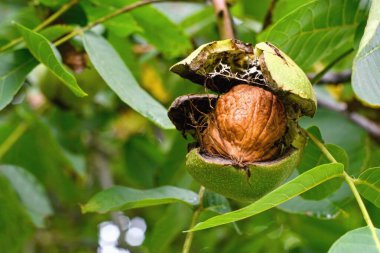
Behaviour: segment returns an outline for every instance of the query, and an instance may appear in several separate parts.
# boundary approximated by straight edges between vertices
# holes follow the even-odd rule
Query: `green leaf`
[[[375,106],[380,106],[380,92],[379,85],[380,73],[379,69],[380,61],[380,0],[372,0],[372,3],[367,24],[362,38],[360,44],[359,49],[354,61],[352,77],[352,85],[355,92],[361,100],[369,104]]]
[[[188,54],[192,50],[192,46],[189,39],[181,28],[175,24],[163,14],[152,6],[145,6],[145,7],[136,9],[131,13],[136,20],[140,27],[142,27],[144,31],[142,35],[148,42],[152,44],[161,52],[168,58],[172,58]]]
[[[18,50],[16,51],[6,52],[0,55],[0,110],[1,110],[10,103],[19,90],[22,86],[28,73],[35,67],[39,64],[27,50]]]
[[[308,69],[315,63],[320,60],[345,47],[353,47],[355,31],[358,25],[365,15],[364,14],[366,3],[360,0],[320,0],[316,1],[309,1],[295,9],[280,19],[258,36],[260,41],[269,41],[273,43],[288,55],[304,69]]]
[[[231,207],[229,201],[222,195],[213,192],[206,189],[203,196],[203,208],[206,210],[214,212],[220,214],[226,213],[231,211]]]
[[[31,219],[37,227],[43,227],[44,219],[49,216],[53,213],[49,200],[45,191],[42,186],[34,176],[34,175],[27,171],[23,169],[16,166],[10,165],[0,165],[0,173],[4,175],[9,181],[15,190],[18,194],[23,204],[26,208]]]
[[[380,249],[376,247],[375,243],[369,228],[367,227],[362,227],[348,232],[338,239],[332,246],[327,253],[356,253],[360,252],[371,253],[378,253]],[[376,229],[377,236],[380,240],[380,229]]]
[[[112,211],[131,209],[179,202],[191,205],[198,205],[198,198],[197,194],[191,191],[171,186],[164,186],[147,190],[139,190],[121,186],[115,186],[98,193],[93,197],[82,208],[82,213],[91,212],[105,213]]]
[[[376,168],[372,168],[368,169],[361,174],[360,174],[359,178],[354,181],[361,195],[371,202],[379,208],[380,208],[380,167],[374,167]]]
[[[213,227],[233,222],[247,218],[268,210],[297,196],[330,179],[338,177],[343,175],[343,165],[339,163],[334,163],[330,164],[326,164],[318,166],[300,175],[296,178],[279,187],[255,202],[241,209],[228,213],[216,216],[198,224],[189,231],[195,231]]]
[[[69,1],[67,0],[37,0],[41,3],[46,6],[50,7],[55,8],[64,4]]]
[[[244,16],[242,17],[251,17],[255,20],[260,21],[262,24],[264,20],[271,2],[271,0],[264,0],[258,1],[254,4],[253,5],[251,0],[242,0],[241,3],[242,7],[244,11]]]
[[[143,32],[143,30],[138,24],[131,14],[127,13],[125,13],[107,21],[107,22],[104,23],[107,28],[118,36],[121,37],[125,37],[133,33],[138,32]]]
[[[315,200],[305,199],[300,196],[292,199],[278,206],[279,209],[289,213],[300,214],[324,220],[337,218],[341,214],[345,214],[346,212],[343,208],[354,199],[351,190],[347,184],[342,184],[339,189],[329,196],[321,200]]]
[[[87,32],[84,36],[84,46],[94,66],[105,81],[110,87],[120,98],[124,102],[141,114],[150,120],[163,128],[170,129],[174,128],[167,115],[166,109],[139,86],[137,82],[118,54],[104,38],[91,32]]]
[[[338,206],[330,200],[328,199],[318,200],[320,201],[314,200],[307,200],[298,196],[278,206],[280,210],[290,213],[301,214],[314,217],[321,219],[333,219],[343,210]]]
[[[56,48],[43,36],[21,25],[16,23],[16,24],[26,43],[30,51],[35,58],[42,63],[55,75],[70,89],[71,89],[76,96],[82,97],[87,95],[79,86],[75,78],[71,73],[67,71],[58,59],[55,52],[57,52]]]
[[[275,5],[275,9],[273,10],[272,19],[273,23],[277,22],[279,20],[295,10],[301,6],[315,0],[291,0],[293,1],[285,0],[278,0],[276,4]]]
[[[205,211],[209,211],[213,212],[217,214],[222,214],[227,213],[231,211],[231,207],[229,202],[227,198],[220,194],[210,191],[206,189],[203,196],[203,210]],[[231,225],[233,225],[235,229],[238,234],[242,234],[242,233],[240,229],[236,223],[235,222]]]

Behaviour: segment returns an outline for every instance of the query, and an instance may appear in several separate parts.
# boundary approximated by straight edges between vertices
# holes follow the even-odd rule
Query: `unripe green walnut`
[[[303,115],[313,116],[316,108],[316,98],[310,83],[303,71],[285,54],[269,43],[259,43],[254,49],[251,45],[235,40],[224,40],[206,44],[194,51],[189,57],[173,66],[170,70],[223,95],[204,94],[185,95],[176,99],[169,110],[168,115],[178,130],[193,136],[196,142],[190,146],[186,163],[189,173],[198,181],[207,188],[231,198],[243,201],[253,201],[280,185],[293,171],[300,161],[305,140],[297,121]]]

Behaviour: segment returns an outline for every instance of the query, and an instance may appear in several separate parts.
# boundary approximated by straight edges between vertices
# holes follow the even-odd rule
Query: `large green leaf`
[[[295,9],[279,20],[259,35],[259,40],[272,42],[297,62],[302,68],[306,69],[312,66],[316,62],[343,48],[348,48],[353,47],[354,36],[357,26],[364,17],[363,13],[366,9],[366,3],[360,0],[316,0],[309,1]]]
[[[272,22],[274,23],[278,21],[282,18],[284,17],[306,3],[314,1],[315,0],[290,0],[292,1],[286,0],[278,0],[275,5],[275,7],[272,14]]]
[[[327,253],[356,253],[360,252],[367,253],[379,253],[380,249],[376,247],[374,240],[368,227],[362,227],[348,232],[338,239],[332,246]],[[380,240],[380,229],[376,229],[377,235]]]
[[[380,208],[380,167],[374,167],[376,168],[371,168],[363,172],[359,177],[359,178],[354,181],[361,195],[365,197],[366,199],[370,201],[379,208]]]
[[[8,179],[15,190],[18,194],[23,204],[26,208],[29,215],[36,226],[42,227],[44,222],[44,218],[45,218],[53,213],[50,203],[44,188],[31,173],[23,169],[16,166],[10,165],[0,165],[0,173],[4,175]]]
[[[313,217],[324,220],[329,219],[333,219],[337,218],[340,214],[344,214],[346,213],[345,209],[346,205],[352,201],[353,197],[352,193],[347,184],[342,184],[340,188],[332,194],[325,198],[320,200],[306,199],[299,196],[292,199],[278,206],[280,210],[290,213],[300,214]]]
[[[298,196],[278,206],[279,209],[289,213],[301,214],[314,217],[321,219],[330,219],[334,218],[342,211],[340,207],[336,205],[331,200],[327,199],[319,200],[320,201],[314,200],[307,200]]]
[[[274,190],[255,202],[241,209],[214,217],[207,220],[196,225],[191,231],[195,231],[213,227],[233,222],[250,217],[270,209],[295,197],[330,179],[338,177],[343,175],[344,166],[339,163],[333,163],[331,164],[326,164],[318,166],[304,173],[292,180]]]
[[[18,50],[16,51],[6,52],[0,55],[0,110],[10,103],[19,90],[22,86],[28,73],[35,67],[38,63],[33,57],[27,50]]]
[[[352,85],[355,92],[365,102],[375,106],[380,106],[380,84],[379,86],[380,73],[379,69],[380,63],[380,0],[372,0],[371,9],[365,31],[360,43],[359,49],[354,62],[352,77]]]
[[[36,59],[42,63],[55,75],[75,94],[80,97],[88,95],[79,87],[74,76],[67,70],[65,68],[58,59],[56,54],[57,50],[45,37],[19,24],[16,24],[26,43],[28,48],[32,54]]]
[[[122,210],[145,207],[179,202],[191,205],[198,205],[198,198],[197,194],[191,191],[171,186],[164,186],[147,190],[141,190],[120,186],[115,186],[98,193],[93,197],[82,208],[82,212],[96,212],[103,213],[111,211]]]
[[[120,57],[110,44],[102,37],[91,32],[87,32],[84,36],[84,42],[85,48],[94,66],[105,81],[110,87],[120,98],[123,101],[135,110],[150,120],[163,128],[169,129],[174,128],[168,117],[166,109],[139,86],[137,82],[129,70]]]

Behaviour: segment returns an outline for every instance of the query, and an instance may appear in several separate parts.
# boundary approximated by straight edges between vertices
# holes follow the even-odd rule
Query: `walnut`
[[[202,134],[202,145],[205,152],[213,156],[219,156],[230,159],[239,165],[242,165],[254,162],[269,160],[278,154],[279,148],[278,142],[284,135],[286,131],[286,116],[284,106],[278,97],[272,93],[259,87],[241,84],[234,87],[228,92],[218,99],[214,113],[209,119],[207,128]]]

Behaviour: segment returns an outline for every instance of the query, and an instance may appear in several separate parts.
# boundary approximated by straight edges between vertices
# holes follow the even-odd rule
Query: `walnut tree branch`
[[[316,83],[317,85],[326,84],[339,84],[346,83],[351,81],[351,77],[352,73],[350,70],[345,70],[347,71],[337,72],[328,72],[322,76],[318,82]],[[315,74],[308,74],[308,78],[311,80],[317,75]]]
[[[218,28],[221,39],[233,39],[235,38],[234,34],[233,21],[229,11],[228,6],[225,0],[212,0],[212,1],[214,8],[218,26]]]

